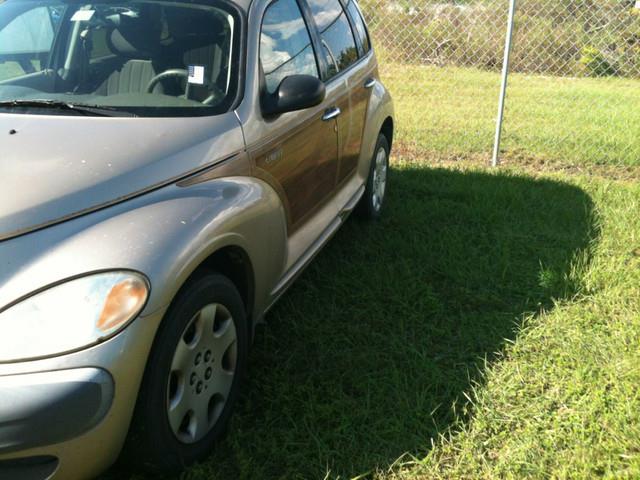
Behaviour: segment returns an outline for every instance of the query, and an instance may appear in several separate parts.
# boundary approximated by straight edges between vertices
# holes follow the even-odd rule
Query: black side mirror
[[[263,115],[268,116],[305,109],[318,105],[324,100],[326,92],[324,83],[317,78],[309,75],[292,75],[284,78],[274,93],[263,96],[261,104]]]

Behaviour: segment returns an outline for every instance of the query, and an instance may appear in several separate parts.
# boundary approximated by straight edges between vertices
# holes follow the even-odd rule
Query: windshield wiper
[[[55,100],[12,100],[10,101],[0,101],[0,108],[11,108],[15,107],[22,108],[48,108],[78,112],[85,115],[98,116],[105,116],[114,117],[118,116],[125,117],[137,117],[133,113],[120,110],[110,107],[94,105],[78,104],[71,102],[67,102]]]

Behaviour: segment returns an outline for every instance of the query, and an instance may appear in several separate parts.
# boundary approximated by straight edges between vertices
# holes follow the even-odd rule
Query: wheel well
[[[389,145],[390,149],[391,148],[393,140],[393,121],[391,117],[387,117],[383,123],[383,124],[381,128],[381,133],[387,138]]]
[[[238,290],[242,298],[244,304],[248,319],[251,319],[253,309],[254,289],[254,275],[252,266],[249,257],[242,248],[234,246],[229,246],[221,248],[211,255],[200,264],[192,276],[200,274],[207,271],[214,271],[229,278]]]

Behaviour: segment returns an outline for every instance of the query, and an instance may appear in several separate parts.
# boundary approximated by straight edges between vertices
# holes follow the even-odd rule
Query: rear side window
[[[282,80],[287,76],[295,74],[304,74],[319,77],[317,64],[309,33],[296,0],[277,0],[268,7],[263,19],[261,35],[260,58],[268,93],[274,93]]]
[[[362,56],[369,52],[370,48],[369,38],[364,21],[358,8],[356,5],[354,0],[349,0],[347,4],[347,9],[350,15],[359,41],[358,46],[358,50],[361,56]]]
[[[314,19],[319,31],[328,68],[327,77],[331,78],[357,61],[358,55],[356,44],[350,24],[339,0],[309,0],[308,3],[311,9]]]

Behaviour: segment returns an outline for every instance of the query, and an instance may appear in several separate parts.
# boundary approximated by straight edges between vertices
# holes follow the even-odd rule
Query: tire
[[[233,409],[246,368],[248,351],[248,328],[244,306],[239,292],[230,280],[220,274],[210,273],[194,279],[181,290],[166,315],[156,336],[148,361],[123,456],[126,463],[136,469],[154,473],[174,473],[209,454],[214,444],[224,433]]]
[[[387,139],[383,134],[379,134],[376,144],[366,185],[365,191],[356,208],[356,214],[360,217],[365,219],[374,220],[380,217],[384,205],[389,167],[389,157],[390,147]]]

